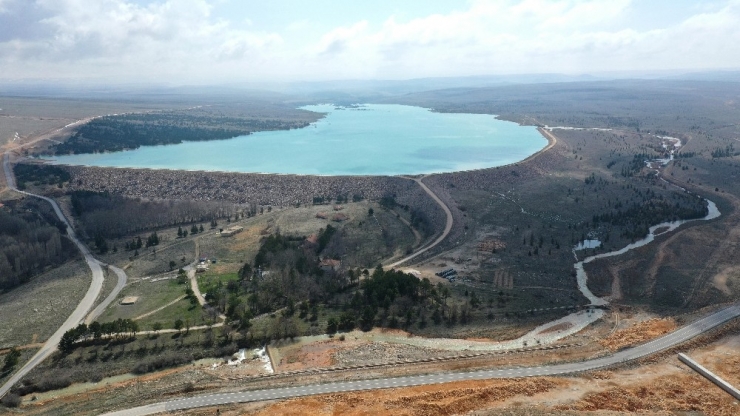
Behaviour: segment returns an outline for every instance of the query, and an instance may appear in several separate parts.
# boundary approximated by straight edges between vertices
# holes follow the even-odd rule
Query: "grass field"
[[[171,302],[185,294],[184,290],[190,286],[187,284],[181,284],[175,279],[160,280],[152,283],[150,278],[146,280],[141,280],[128,284],[121,292],[117,299],[101,316],[98,320],[102,322],[115,320],[120,318],[125,319],[132,319],[154,310]],[[121,305],[119,301],[128,296],[138,297],[137,303],[131,305]],[[170,323],[164,327],[171,327],[173,323]],[[177,273],[171,273],[172,277]],[[149,317],[147,321],[152,317],[156,314]]]
[[[15,346],[45,341],[67,318],[77,305],[86,292],[91,280],[90,272],[85,263],[79,260],[69,262],[58,268],[46,272],[36,277],[29,282],[13,290],[0,295],[0,349]]]
[[[203,325],[213,321],[210,318],[197,303],[193,304],[188,299],[183,299],[151,315],[145,317],[137,321],[140,327],[145,330],[152,330],[155,323],[159,323],[164,328],[174,328],[174,322],[180,318],[186,326],[192,326]]]

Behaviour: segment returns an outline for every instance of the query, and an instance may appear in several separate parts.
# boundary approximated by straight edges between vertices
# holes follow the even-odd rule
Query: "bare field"
[[[673,355],[655,364],[639,368],[598,372],[569,377],[460,382],[418,387],[323,395],[279,401],[225,406],[219,406],[220,415],[293,415],[306,414],[329,415],[343,414],[352,415],[383,414],[424,415],[428,414],[515,415],[563,414],[568,415],[612,415],[638,412],[650,414],[700,414],[724,416],[736,414],[738,404],[733,398],[682,364]],[[734,353],[740,345],[740,336],[734,335],[702,348],[689,352],[691,356],[735,385],[739,382],[737,372],[740,361]],[[216,408],[203,408],[176,413],[189,416],[213,414]]]
[[[616,330],[608,336],[599,340],[600,344],[614,352],[622,348],[638,345],[663,335],[676,329],[676,322],[671,318],[664,318],[662,319],[652,319],[638,323],[631,327]]]
[[[424,386],[408,388],[332,395],[324,395],[307,398],[291,400],[269,406],[254,413],[258,415],[301,415],[305,414],[320,415],[363,415],[372,414],[419,415],[429,414],[442,415],[462,414],[476,409],[485,404],[498,402],[521,396],[531,396],[543,393],[553,389],[566,386],[567,382],[561,379],[545,378],[531,379],[449,383],[443,386]]]
[[[62,119],[35,117],[7,116],[0,114],[0,146],[7,144],[20,144],[23,140],[33,136],[59,128],[76,121],[72,119]]]
[[[7,144],[16,145],[28,139],[32,139],[42,134],[50,133],[77,121],[85,118],[115,113],[147,111],[171,107],[171,105],[151,103],[116,102],[112,101],[54,98],[0,97],[0,141],[0,146]],[[38,143],[43,146],[50,143]]]
[[[0,296],[0,349],[15,346],[44,341],[54,332],[75,308],[86,292],[91,279],[89,270],[84,262],[80,260],[75,260],[35,277],[30,282]]]

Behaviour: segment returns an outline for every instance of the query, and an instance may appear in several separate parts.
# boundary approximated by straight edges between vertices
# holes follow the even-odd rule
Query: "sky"
[[[0,82],[63,81],[121,84],[130,83],[154,83],[172,85],[211,85],[215,84],[373,79],[394,80],[415,78],[554,73],[577,75],[621,71],[703,71],[740,69],[740,0],[693,1],[681,0],[519,0],[425,1],[231,0],[0,0]]]

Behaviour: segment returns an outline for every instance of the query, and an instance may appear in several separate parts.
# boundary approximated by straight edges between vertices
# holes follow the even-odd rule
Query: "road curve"
[[[459,372],[340,382],[227,393],[198,395],[104,414],[104,416],[139,416],[155,414],[161,412],[228,404],[290,398],[320,394],[436,384],[458,381],[564,375],[598,369],[638,359],[657,352],[673,347],[739,316],[740,316],[740,302],[720,310],[664,336],[642,345],[621,351],[611,355],[586,361],[533,367],[515,367],[467,372]]]
[[[67,235],[82,253],[92,273],[92,281],[84,297],[69,317],[45,343],[33,357],[10,378],[0,389],[0,397],[4,396],[14,384],[21,380],[24,376],[45,359],[56,351],[58,343],[65,332],[82,322],[97,298],[102,288],[104,276],[100,262],[94,258],[87,247],[80,241],[56,202],[50,198],[17,190],[10,166],[9,156],[6,152],[3,156],[3,166],[8,188],[26,195],[42,199],[51,204],[57,216],[67,227]]]
[[[446,215],[446,224],[443,232],[435,241],[412,254],[386,266],[388,268],[394,268],[416,257],[438,245],[448,236],[452,228],[453,222],[453,217],[450,209],[434,192],[425,185],[422,181],[426,175],[418,179],[411,179],[419,184],[422,189],[443,209]]]
[[[103,302],[102,302],[89,313],[85,319],[85,323],[89,324],[98,318],[103,312],[116,298],[127,283],[127,274],[121,269],[112,265],[107,265],[108,269],[113,271],[117,277],[117,282],[114,288]]]

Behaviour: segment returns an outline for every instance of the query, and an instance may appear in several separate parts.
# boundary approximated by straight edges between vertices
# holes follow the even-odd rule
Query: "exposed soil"
[[[632,327],[615,331],[607,337],[597,340],[601,345],[613,351],[632,346],[637,345],[656,338],[676,329],[677,325],[673,318],[665,318],[663,319],[652,319],[638,323]]]
[[[673,414],[680,412],[722,416],[736,414],[739,404],[729,395],[682,364],[673,355],[654,364],[614,371],[600,371],[573,377],[458,382],[427,386],[314,396],[277,402],[256,403],[241,405],[219,406],[220,415],[340,415],[365,415],[378,414],[423,415],[469,414],[473,415],[512,414],[532,415],[551,414],[583,415],[587,414],[612,415],[628,413]],[[740,335],[733,335],[709,346],[690,352],[692,357],[736,386],[740,381],[740,358],[736,353],[740,345]],[[204,408],[177,413],[181,415],[211,415],[216,413],[216,408]]]
[[[442,386],[438,385],[342,394],[334,394],[295,399],[277,403],[255,411],[255,415],[360,415],[379,414],[410,415],[449,415],[462,414],[490,404],[521,396],[525,397],[532,396],[557,388],[563,388],[569,384],[568,380],[552,378],[482,381],[449,383]]]

